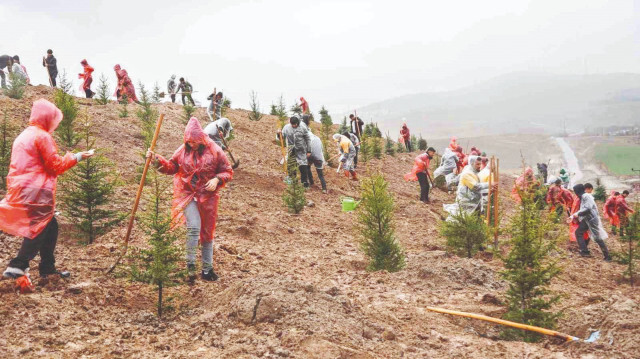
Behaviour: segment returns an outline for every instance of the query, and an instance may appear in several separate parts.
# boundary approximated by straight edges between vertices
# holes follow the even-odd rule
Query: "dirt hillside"
[[[602,337],[596,344],[562,343],[550,338],[535,344],[498,340],[499,328],[480,322],[425,311],[426,305],[473,312],[499,317],[506,309],[501,304],[507,285],[500,277],[501,261],[483,253],[469,260],[448,254],[438,233],[443,203],[452,202],[454,196],[435,189],[432,204],[424,205],[418,199],[417,184],[403,181],[401,175],[410,170],[415,154],[402,154],[361,165],[362,172],[383,171],[396,201],[396,234],[407,255],[407,268],[397,273],[366,272],[366,261],[358,247],[353,214],[340,212],[340,196],[358,196],[358,186],[329,168],[325,171],[330,192],[323,196],[317,184],[306,195],[315,204],[296,216],[288,214],[280,199],[284,188],[279,147],[272,142],[278,120],[270,115],[257,122],[248,121],[247,110],[230,110],[227,115],[233,123],[235,138],[231,145],[241,162],[230,185],[223,191],[215,243],[214,264],[221,279],[215,283],[184,284],[168,290],[173,310],[162,321],[155,318],[155,292],[148,286],[130,282],[126,277],[103,275],[113,262],[126,229],[124,223],[90,245],[82,245],[70,235],[70,224],[63,216],[57,252],[58,267],[73,272],[69,280],[40,280],[32,267],[32,278],[38,285],[36,293],[21,295],[12,292],[12,281],[0,280],[0,358],[41,357],[239,358],[270,357],[323,358],[639,358],[640,293],[620,281],[621,265],[602,261],[597,246],[592,245],[594,258],[583,259],[565,245],[559,253],[564,269],[552,288],[567,295],[557,308],[565,311],[558,330],[583,338],[593,329],[600,329]],[[118,191],[112,207],[128,212],[136,192],[136,170],[142,163],[142,139],[134,112],[138,105],[129,106],[130,118],[118,118],[118,104],[94,105],[90,100],[78,99],[81,109],[91,115],[97,134],[97,144],[115,164],[124,184]],[[180,145],[184,128],[181,105],[175,104],[155,105],[166,117],[156,152],[168,156]],[[24,99],[15,101],[0,95],[0,112],[5,109],[13,121],[24,128],[34,99],[53,97],[50,89],[40,86],[29,88]],[[0,234],[0,266],[3,270],[20,245],[20,239]],[[510,214],[514,208],[507,192],[514,180],[508,177],[502,182],[504,209]],[[146,239],[134,228],[132,246],[143,246]],[[608,240],[612,251],[620,248],[616,237]],[[205,123],[204,109],[195,114]]]

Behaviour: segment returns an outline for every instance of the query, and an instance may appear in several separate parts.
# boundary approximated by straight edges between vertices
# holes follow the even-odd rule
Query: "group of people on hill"
[[[13,74],[17,78],[22,81],[26,84],[30,84],[30,79],[27,72],[26,67],[20,63],[20,57],[17,55],[12,56],[6,55],[0,55],[0,84],[2,88],[6,88],[6,76],[4,69],[6,68],[8,73]]]
[[[572,191],[566,188],[570,179],[567,170],[561,169],[560,174],[547,189],[545,199],[550,211],[555,213],[558,219],[566,215],[569,228],[571,242],[577,242],[581,256],[591,256],[588,248],[589,240],[593,239],[599,246],[606,261],[611,261],[608,249],[604,241],[608,235],[601,222],[599,211],[593,196],[594,187],[591,183],[577,184],[572,187]],[[626,190],[621,193],[617,191],[613,191],[603,207],[604,218],[609,220],[614,236],[619,228],[619,233],[622,237],[629,222],[628,216],[635,211],[627,204],[626,199],[630,192]],[[534,176],[533,170],[529,167],[525,169],[522,175],[518,177],[512,191],[512,196],[517,202],[521,201],[521,195],[525,193],[532,196],[541,189],[544,184],[544,178],[547,174],[545,165],[543,171],[539,171],[541,181]],[[541,169],[540,163],[537,169]]]
[[[10,168],[7,178],[7,193],[0,203],[0,230],[11,235],[24,237],[21,248],[3,273],[4,277],[19,278],[28,273],[30,262],[36,255],[40,254],[39,272],[41,277],[53,275],[68,277],[69,272],[57,270],[54,254],[58,236],[58,226],[55,210],[55,197],[58,177],[81,161],[93,156],[93,151],[87,151],[58,155],[55,141],[52,135],[62,119],[62,112],[51,102],[41,99],[34,102],[27,128],[15,139],[10,161]],[[161,173],[174,176],[172,215],[174,224],[187,223],[186,257],[188,274],[191,280],[196,279],[196,252],[200,242],[202,262],[201,279],[209,281],[218,280],[213,268],[213,239],[216,226],[219,191],[233,178],[233,170],[223,150],[223,139],[232,129],[230,120],[223,118],[209,124],[204,130],[197,118],[192,117],[186,127],[182,144],[168,159],[148,149],[147,156]]]

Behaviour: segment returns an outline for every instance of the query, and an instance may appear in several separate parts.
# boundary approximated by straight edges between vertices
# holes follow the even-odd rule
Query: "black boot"
[[[217,274],[212,270],[214,269],[211,269],[207,271],[203,270],[201,274],[201,278],[206,281],[217,281],[219,278]]]

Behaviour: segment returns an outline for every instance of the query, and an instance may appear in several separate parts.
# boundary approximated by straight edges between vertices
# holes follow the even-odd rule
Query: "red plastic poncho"
[[[0,230],[12,235],[33,239],[43,230],[53,217],[55,206],[55,197],[57,185],[57,177],[77,163],[75,156],[69,152],[63,157],[58,155],[56,144],[51,134],[57,127],[63,116],[60,110],[52,103],[43,99],[34,101],[28,127],[14,140],[9,171],[7,178],[7,192],[5,197],[0,203]]]
[[[160,172],[174,175],[174,181],[172,211],[173,226],[185,223],[183,211],[192,200],[196,200],[201,219],[200,243],[213,241],[216,224],[218,204],[220,196],[219,191],[232,179],[233,171],[229,162],[223,150],[205,134],[197,118],[192,117],[185,128],[184,142],[192,141],[201,145],[201,149],[196,148],[189,150],[184,144],[177,149],[169,161],[158,155],[159,168]],[[205,187],[207,182],[216,177],[221,181],[215,191],[207,191]]]
[[[403,123],[402,128],[400,131],[401,136],[403,137],[405,141],[410,141],[410,132],[406,124],[404,124]]]
[[[430,159],[427,153],[424,153],[414,158],[414,165],[411,172],[404,175],[404,179],[407,181],[417,181],[417,174],[423,172],[427,172],[430,165]]]
[[[128,75],[127,70],[121,69],[120,65],[115,65],[114,68],[117,78],[117,83],[116,90],[114,94],[119,102],[122,96],[126,95],[129,103],[136,102],[138,101],[135,91],[135,88],[131,80]]]
[[[624,226],[627,221],[627,215],[635,212],[632,208],[627,205],[626,199],[623,195],[619,195],[616,200],[616,212],[619,220]]]
[[[561,189],[558,195],[558,202],[568,210],[572,208],[574,200],[574,196],[569,190],[562,188]]]
[[[547,194],[546,198],[545,198],[547,203],[551,205],[551,210],[554,210],[556,205],[560,202],[558,197],[561,192],[562,188],[562,187],[558,186],[554,184],[554,185],[549,188]]]
[[[604,218],[608,219],[611,225],[616,226],[620,225],[620,220],[616,208],[616,204],[618,196],[615,195],[616,191],[612,191],[612,193],[603,206]]]
[[[83,79],[84,80],[81,86],[81,90],[86,91],[84,90],[90,89],[90,88],[92,81],[92,73],[95,69],[89,65],[88,64],[86,59],[81,61],[82,66],[83,66],[84,71],[85,72],[78,75],[79,79]]]
[[[525,191],[529,191],[531,186],[534,185],[535,180],[533,171],[531,167],[526,167],[524,174],[517,178],[515,182],[514,186],[512,190],[512,197],[516,202],[520,203],[521,201],[520,194],[519,196],[518,190],[525,192]]]
[[[302,97],[300,97],[301,104],[300,105],[304,114],[306,114],[310,113],[309,109],[309,105],[306,100]]]
[[[570,242],[577,242],[575,233],[579,226],[578,218],[574,218],[571,222],[569,226]],[[573,199],[572,206],[570,212],[572,215],[579,211],[581,202],[579,198],[574,194],[572,194]],[[585,231],[582,239],[588,240],[590,237],[590,231]]]
[[[457,169],[459,173],[468,163],[468,160],[463,152],[463,150],[461,146],[457,146],[454,151],[455,151],[457,156],[459,160],[457,163]]]

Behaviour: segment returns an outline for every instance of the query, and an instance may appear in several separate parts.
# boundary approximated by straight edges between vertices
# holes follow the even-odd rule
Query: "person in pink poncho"
[[[39,270],[41,277],[53,274],[68,276],[67,272],[60,273],[56,270],[54,253],[58,234],[58,224],[55,217],[55,198],[57,186],[57,178],[80,161],[93,155],[92,151],[82,152],[74,154],[70,153],[60,156],[52,134],[63,118],[62,112],[52,103],[43,99],[34,102],[27,127],[14,141],[12,148],[10,167],[7,177],[7,193],[0,203],[0,230],[10,235],[24,237],[22,244],[17,256],[11,260],[3,275],[7,277],[17,278],[26,274],[29,268],[29,263],[39,252],[41,260]]]
[[[118,102],[123,102],[126,95],[128,103],[134,102],[139,103],[135,91],[135,87],[128,75],[127,71],[121,68],[119,64],[118,64],[113,67],[117,77],[117,83],[116,90],[114,94]]]
[[[404,175],[404,179],[407,181],[418,181],[421,189],[420,194],[420,201],[425,203],[429,203],[429,194],[430,186],[428,177],[430,177],[428,173],[430,165],[430,161],[433,157],[436,152],[433,147],[429,147],[426,152],[418,156],[414,160],[414,165],[411,172]]]

